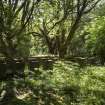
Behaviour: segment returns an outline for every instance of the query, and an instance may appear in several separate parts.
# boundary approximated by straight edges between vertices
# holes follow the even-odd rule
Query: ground
[[[27,77],[25,81],[18,82],[17,84],[18,91],[20,91],[20,92],[17,96],[18,100],[14,100],[13,103],[13,105],[104,105],[105,103],[105,67],[99,66],[87,66],[83,68],[79,68],[78,64],[63,62],[59,61],[55,66],[53,71],[43,71],[41,68],[37,77],[35,73],[34,73],[30,76],[32,77]],[[18,88],[19,85],[20,88]],[[12,105],[12,103],[10,104]]]

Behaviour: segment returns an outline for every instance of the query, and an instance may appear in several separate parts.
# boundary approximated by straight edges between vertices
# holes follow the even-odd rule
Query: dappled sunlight
[[[0,0],[0,105],[105,105],[105,4],[104,0]]]
[[[98,104],[96,105],[101,105],[101,103],[105,103],[104,101],[105,93],[104,95],[105,85],[105,74],[104,76],[105,70],[104,72],[105,68],[103,67],[99,67],[95,66],[83,68],[81,70],[80,69],[78,66],[76,67],[71,64],[71,65],[68,64],[62,61],[61,61],[56,64],[55,65],[53,70],[52,73],[41,70],[41,74],[38,76],[42,78],[37,79],[34,78],[35,75],[33,75],[33,76],[31,79],[27,78],[25,83],[28,90],[24,93],[18,96],[18,98],[27,102],[28,103],[24,105],[35,105],[33,104],[40,105],[38,104],[42,105],[48,103],[46,104],[57,105],[68,105],[69,102],[69,104],[78,105],[76,104],[81,105],[90,105],[93,103]],[[80,70],[81,72],[82,73],[76,73],[76,72]],[[103,79],[104,80],[99,79],[101,78],[101,74]],[[98,75],[98,70],[101,73],[99,74]],[[45,78],[43,80],[42,76],[43,77]],[[20,89],[22,88],[21,86]],[[23,90],[24,92],[24,89]]]

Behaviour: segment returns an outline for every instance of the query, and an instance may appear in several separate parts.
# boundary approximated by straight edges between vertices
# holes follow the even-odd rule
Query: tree
[[[50,6],[48,2],[42,2],[38,9],[39,13],[38,17],[39,25],[38,23],[36,27],[38,27],[36,31],[37,32],[32,33],[34,37],[35,36],[38,35],[42,38],[44,39],[45,43],[48,47],[50,55],[51,54],[58,54],[62,59],[67,53],[68,48],[80,25],[82,17],[86,14],[90,12],[101,0],[91,0],[93,1],[87,0],[53,0]],[[47,9],[48,8],[50,9]]]
[[[16,53],[16,41],[18,41],[19,37],[23,35],[24,35],[27,30],[27,25],[28,25],[31,18],[32,13],[34,8],[34,2],[30,2],[30,0],[25,1],[25,0],[24,1],[14,0],[16,1],[12,0],[5,0],[7,1],[1,0],[0,3],[0,9],[1,7],[0,12],[0,43],[1,53],[5,56],[10,58],[15,57]]]
[[[3,55],[8,59],[10,59],[10,61],[13,61],[14,57],[20,57],[19,54],[21,53],[19,47],[20,42],[27,37],[26,34],[28,31],[28,23],[29,25],[31,18],[32,20],[32,16],[34,9],[35,4],[38,4],[38,1],[32,0],[4,0],[0,0],[0,50]],[[5,103],[12,100],[12,99],[15,95],[14,90],[14,83],[13,76],[10,77],[6,76],[7,80],[5,88],[6,93],[3,98],[3,99]],[[11,67],[11,68],[12,73],[15,69]],[[21,51],[23,50],[25,49],[21,49]]]

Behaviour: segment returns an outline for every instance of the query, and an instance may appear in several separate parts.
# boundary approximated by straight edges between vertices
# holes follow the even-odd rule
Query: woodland
[[[0,0],[0,105],[105,105],[105,38],[105,0]]]

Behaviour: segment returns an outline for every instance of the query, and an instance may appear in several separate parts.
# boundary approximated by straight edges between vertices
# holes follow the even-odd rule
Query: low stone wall
[[[54,57],[44,56],[46,57],[30,57],[26,59],[19,58],[15,58],[11,60],[6,58],[0,58],[0,80],[6,80],[6,79],[8,80],[10,78],[17,77],[21,78],[19,77],[24,77],[25,64],[26,65],[28,65],[29,70],[34,71],[36,67],[37,68],[38,68],[42,67],[44,71],[45,70],[52,70],[53,68],[53,66],[54,62],[58,59]]]

